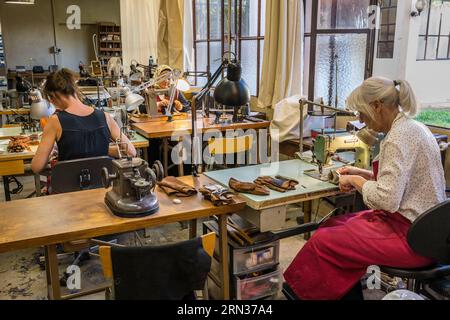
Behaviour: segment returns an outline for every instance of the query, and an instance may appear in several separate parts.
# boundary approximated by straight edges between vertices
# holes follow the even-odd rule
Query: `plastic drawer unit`
[[[273,237],[267,237],[267,240],[251,246],[243,247],[229,238],[229,258],[231,298],[239,300],[255,300],[267,298],[277,295],[281,290],[283,281],[282,272],[279,268],[279,261],[280,241],[273,241]],[[219,300],[222,299],[221,292],[220,274],[219,249],[218,241],[216,241],[216,246],[208,283],[210,298]],[[217,223],[213,221],[204,222],[204,233],[214,232],[218,233]]]

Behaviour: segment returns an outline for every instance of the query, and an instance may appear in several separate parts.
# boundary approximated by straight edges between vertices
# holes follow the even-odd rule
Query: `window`
[[[323,98],[324,103],[344,109],[347,96],[371,74],[371,70],[374,47],[375,33],[369,26],[368,8],[376,2],[372,0],[304,0],[305,10],[305,62],[305,83],[307,87],[303,89],[308,93],[309,99]]]
[[[394,51],[394,44],[396,27],[397,9],[397,0],[382,0],[380,4],[381,18],[380,28],[378,36],[378,45],[377,58],[382,59],[392,59]]]
[[[232,38],[231,51],[237,54],[238,59],[240,60],[243,68],[243,77],[249,85],[252,95],[258,95],[261,73],[263,56],[265,25],[265,6],[266,0],[193,0],[194,30],[195,72],[207,72],[212,75],[220,65],[222,56],[228,51],[228,41],[227,36],[229,32],[228,21],[228,12],[229,4],[231,4],[231,11],[232,19],[231,30]],[[208,79],[197,77],[195,80],[196,85],[204,85]]]
[[[421,22],[417,60],[450,60],[450,1],[434,0],[428,0],[427,6],[420,16]]]

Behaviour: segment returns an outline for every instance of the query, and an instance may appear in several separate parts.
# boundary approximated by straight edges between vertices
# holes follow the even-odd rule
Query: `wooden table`
[[[11,197],[8,180],[7,178],[11,176],[21,175],[25,174],[25,165],[32,160],[36,153],[38,146],[32,146],[30,152],[16,153],[0,153],[0,176],[3,177],[3,183],[6,201],[10,201]],[[147,159],[149,141],[143,137],[137,134],[131,142],[135,147],[135,148],[143,150],[144,158]],[[2,144],[2,139],[6,140],[6,136],[12,134],[12,137],[20,135],[21,129],[19,128],[9,128],[5,129],[0,129],[0,144]],[[35,179],[35,187],[37,196],[40,196],[40,175],[34,175]],[[5,138],[1,138],[2,133],[4,134]]]
[[[223,287],[223,294],[225,299],[229,299],[228,243],[227,234],[227,216],[241,210],[245,207],[245,202],[237,196],[235,203],[229,206],[215,207],[209,201],[205,201],[200,194],[183,200],[182,204],[174,205],[171,199],[164,193],[157,190],[160,209],[158,213],[148,217],[136,219],[125,219],[114,216],[104,204],[105,190],[99,189],[89,191],[23,200],[5,203],[0,203],[0,253],[45,246],[46,262],[46,273],[49,299],[70,299],[104,290],[104,288],[68,296],[62,296],[59,281],[58,263],[56,249],[58,244],[74,241],[139,230],[182,221],[191,221],[191,238],[196,236],[196,219],[205,218],[215,215],[219,217],[219,239]],[[198,188],[212,181],[202,175],[200,178],[182,177],[182,181]]]
[[[0,140],[8,140],[14,137],[21,136],[22,130],[20,126],[18,127],[4,128],[0,128]],[[43,132],[38,132],[35,134],[40,134]],[[29,133],[27,134],[31,134],[33,133]]]
[[[28,115],[31,113],[31,109],[23,108],[19,108],[21,109],[6,109],[0,110],[0,116],[5,115]]]
[[[168,175],[169,161],[169,140],[173,137],[181,137],[189,135],[192,133],[192,119],[183,119],[170,122],[166,121],[157,121],[137,123],[132,124],[133,129],[143,136],[149,139],[163,139],[163,164],[166,171],[166,175]],[[270,121],[258,122],[253,122],[247,121],[240,123],[214,124],[214,118],[201,118],[197,120],[198,132],[202,134],[210,130],[215,130],[223,132],[230,130],[248,130],[252,129],[256,130],[267,129],[270,127]],[[179,166],[180,175],[183,176],[183,165]]]
[[[287,205],[291,204],[302,203],[304,204],[305,223],[311,222],[311,205],[313,200],[337,195],[341,193],[336,185],[314,179],[304,174],[305,170],[312,170],[317,169],[317,166],[300,160],[291,160],[282,162],[218,171],[205,173],[205,175],[223,186],[227,186],[231,177],[243,182],[252,182],[262,176],[274,176],[278,175],[298,180],[299,184],[294,191],[290,191],[283,193],[272,191],[270,196],[257,196],[245,194],[239,194],[247,202],[247,208],[240,214],[245,218],[261,228],[261,232],[277,230],[283,228],[286,220]],[[336,163],[335,168],[340,167],[345,164]]]

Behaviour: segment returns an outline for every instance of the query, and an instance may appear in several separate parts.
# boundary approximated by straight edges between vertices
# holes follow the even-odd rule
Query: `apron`
[[[390,213],[374,210],[369,210],[358,213],[337,217],[330,219],[319,228],[299,253],[284,274],[285,280],[300,299],[305,300],[339,300],[347,294],[367,272],[369,266],[386,266],[409,269],[421,268],[431,265],[433,261],[415,254],[407,243],[407,235],[412,223],[399,213]],[[374,173],[377,178],[379,164],[374,162]]]

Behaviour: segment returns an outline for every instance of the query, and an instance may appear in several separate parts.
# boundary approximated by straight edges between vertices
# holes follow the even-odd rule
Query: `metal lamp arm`
[[[172,74],[174,73],[170,72],[169,73],[162,75],[158,77],[140,85],[131,90],[133,93],[137,93],[144,90],[148,88],[156,85],[160,83],[169,79],[174,75]]]
[[[212,87],[222,73],[225,68],[228,64],[228,60],[223,60],[222,63],[207,83],[202,89],[199,94],[196,95],[195,98],[196,103],[202,100],[206,95]]]

